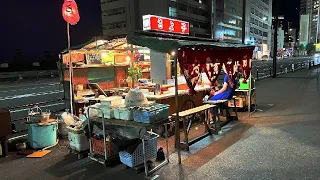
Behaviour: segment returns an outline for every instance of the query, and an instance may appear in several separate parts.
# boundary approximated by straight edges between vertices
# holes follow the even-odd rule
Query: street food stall
[[[124,37],[113,38],[97,37],[85,44],[70,48],[62,53],[61,57],[64,67],[64,80],[71,83],[71,94],[66,94],[66,97],[70,97],[70,106],[74,106],[74,113],[81,119],[84,113],[88,119],[90,150],[89,158],[104,164],[114,155],[119,153],[121,162],[130,167],[143,163],[146,175],[168,162],[168,148],[166,161],[148,172],[148,161],[154,157],[157,148],[156,143],[157,136],[151,132],[147,133],[151,128],[168,123],[170,116],[174,114],[176,127],[179,127],[179,112],[201,106],[197,111],[206,111],[206,116],[213,106],[202,106],[205,92],[211,89],[220,74],[222,66],[226,67],[228,76],[232,79],[237,76],[237,66],[241,67],[244,84],[251,76],[251,63],[253,47],[239,44],[228,44],[206,39],[184,36],[189,33],[189,23],[157,16],[149,15],[143,17],[143,31],[134,32]],[[116,151],[112,147],[112,142],[117,139],[123,141],[131,146],[135,146],[135,151],[125,152],[119,147]],[[140,139],[142,143],[137,146],[136,142],[131,141],[135,139]],[[180,148],[178,144],[179,163],[181,163]],[[176,128],[176,136],[180,138],[179,128]],[[168,143],[167,134],[165,143]],[[138,157],[143,155],[143,159]]]
[[[73,85],[75,105],[75,114],[79,114],[79,109],[83,108],[85,104],[88,104],[100,95],[105,95],[109,96],[116,95],[126,95],[130,87],[139,87],[144,93],[147,99],[161,103],[174,105],[174,76],[171,72],[172,66],[171,60],[177,56],[173,55],[176,51],[175,47],[169,48],[169,53],[159,53],[143,46],[133,45],[136,41],[137,44],[155,40],[160,41],[166,38],[160,37],[153,37],[156,33],[136,33],[123,38],[108,40],[101,37],[96,38],[84,45],[72,48],[71,53],[73,68]],[[192,98],[192,105],[198,106],[202,104],[202,99],[206,90],[210,90],[210,83],[199,83],[195,90],[200,93],[193,97],[188,96],[188,87],[185,79],[180,72],[178,79],[179,101],[184,102]],[[69,73],[68,62],[69,54],[62,55],[65,70],[64,68],[64,80],[69,82]],[[130,77],[128,79],[130,67],[138,70],[141,74],[139,78],[132,81]],[[170,105],[170,115],[175,112],[174,107]],[[179,41],[183,42],[185,41],[176,39],[171,41],[174,43]],[[156,85],[161,85],[156,93]],[[66,97],[70,97],[67,93]],[[179,110],[185,110],[183,108]]]

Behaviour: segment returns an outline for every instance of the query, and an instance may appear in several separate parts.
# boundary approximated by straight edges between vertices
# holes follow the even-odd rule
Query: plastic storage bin
[[[58,123],[56,122],[52,122],[54,123],[49,123],[44,125],[40,125],[36,123],[34,124],[27,124],[28,134],[28,143],[32,148],[37,149],[38,149],[54,145],[57,141],[57,129]]]
[[[241,78],[239,80],[240,85],[239,89],[246,90],[250,89],[249,88],[249,85],[250,81],[248,78],[247,83],[248,84],[243,83],[243,80],[245,79]],[[254,78],[251,78],[251,88],[254,88],[255,86],[255,82]]]
[[[114,109],[114,115],[115,119],[129,120],[133,120],[133,110],[130,108],[126,108],[118,107]]]
[[[82,130],[78,130],[68,127],[67,126],[68,132],[68,139],[70,144],[70,148],[79,152],[81,152],[85,151],[89,149],[89,141],[85,134],[86,133]]]
[[[117,105],[122,103],[122,99],[124,99],[120,96],[110,96],[112,97],[108,97],[106,98],[100,99],[101,105],[109,107]]]
[[[155,104],[151,106],[138,109],[133,112],[134,117],[134,121],[144,123],[154,123],[160,120],[162,120],[169,117],[169,105],[163,104]],[[154,108],[151,108],[152,107]]]
[[[125,151],[121,151],[119,152],[120,160],[122,163],[130,167],[134,167],[144,163],[143,148],[142,143],[140,143],[135,150],[131,153]],[[158,135],[154,133],[148,132],[150,136],[151,137],[147,140],[145,140],[145,145],[146,161],[148,161],[156,157],[157,153],[157,142],[159,135]]]
[[[115,118],[114,117],[114,110],[110,107],[104,106],[106,105],[97,104],[95,105],[89,106],[87,112],[86,111],[87,115],[89,110],[89,116],[92,117],[102,117],[102,113],[103,111],[104,118],[109,119]],[[96,109],[94,108],[99,108],[97,109]],[[97,110],[99,109],[100,109],[101,110]]]
[[[104,155],[104,145],[103,136],[102,136],[99,138],[96,137],[98,136],[95,136],[91,138],[93,148],[93,152],[96,154],[105,156]],[[111,152],[111,143],[106,141],[105,144],[106,144],[107,156],[108,157],[110,157],[112,155]]]

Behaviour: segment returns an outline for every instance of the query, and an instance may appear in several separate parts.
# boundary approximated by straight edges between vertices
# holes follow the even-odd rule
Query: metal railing
[[[318,63],[313,60],[307,60],[299,62],[295,63],[281,64],[277,67],[277,75],[285,74],[299,70],[309,68],[307,69],[311,69],[314,65],[315,66],[320,64]],[[273,76],[273,67],[270,67],[261,69],[258,67],[256,67],[256,69],[252,71],[252,76],[257,80],[259,80],[271,77]]]
[[[45,77],[58,77],[58,70],[42,70],[38,71],[28,71],[14,72],[10,72],[0,73],[0,81],[9,80],[19,80],[31,78],[35,78],[37,79]]]

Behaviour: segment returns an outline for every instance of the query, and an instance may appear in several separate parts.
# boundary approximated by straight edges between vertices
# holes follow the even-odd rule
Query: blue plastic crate
[[[124,164],[130,167],[134,167],[140,165],[144,163],[143,148],[142,143],[140,143],[135,150],[131,153],[124,151],[120,151],[119,153],[120,161]],[[148,132],[150,137],[146,140],[144,140],[145,144],[145,151],[146,161],[153,160],[151,159],[156,158],[157,152],[157,142],[159,135],[156,134],[151,132]]]
[[[168,118],[169,114],[169,105],[165,104],[153,104],[152,106],[156,108],[152,110],[147,110],[147,108],[142,108],[138,109],[133,112],[134,120],[134,121],[144,123],[154,123],[158,121],[163,119]]]

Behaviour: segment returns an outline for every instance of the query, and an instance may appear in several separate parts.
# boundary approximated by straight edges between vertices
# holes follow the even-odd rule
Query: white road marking
[[[0,91],[0,93],[4,93],[13,92],[22,91],[29,90],[42,89],[54,86],[59,85],[59,83],[55,84],[48,84],[48,86],[36,87],[31,88],[19,89],[14,89],[7,91]]]
[[[52,94],[56,94],[64,92],[63,90],[57,90],[55,91],[44,92],[34,93],[25,94],[21,95],[11,96],[4,97],[0,97],[0,101],[9,100],[24,98],[29,97],[40,96]]]

